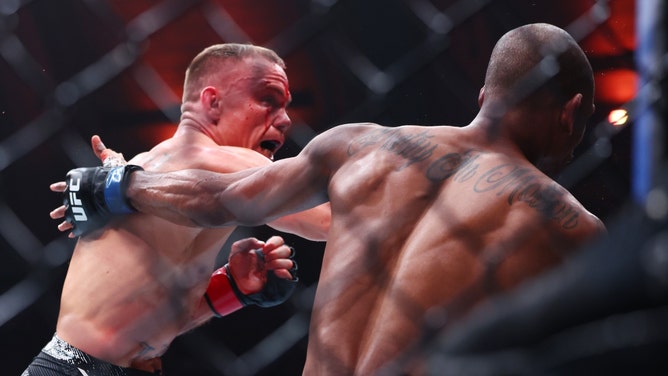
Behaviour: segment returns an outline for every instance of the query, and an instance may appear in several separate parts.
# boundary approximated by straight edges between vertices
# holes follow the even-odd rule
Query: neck
[[[216,125],[214,124],[207,123],[206,120],[201,119],[191,112],[185,111],[183,113],[175,134],[177,136],[188,134],[196,133],[205,135],[211,139],[218,143],[219,141],[214,131]]]
[[[507,153],[520,154],[531,163],[535,164],[540,155],[535,151],[540,150],[542,140],[538,140],[532,133],[532,129],[535,124],[520,111],[516,110],[510,110],[505,112],[503,116],[499,117],[495,116],[490,116],[488,111],[481,110],[474,120],[468,125],[478,133],[477,138],[484,139],[489,147]]]

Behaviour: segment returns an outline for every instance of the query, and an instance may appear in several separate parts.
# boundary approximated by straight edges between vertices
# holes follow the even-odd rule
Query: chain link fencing
[[[492,45],[506,30],[530,22],[551,22],[568,30],[579,42],[602,37],[615,53],[613,57],[590,56],[597,76],[604,76],[616,68],[634,69],[633,48],[620,37],[615,14],[634,7],[632,1],[606,0],[565,3],[515,0],[310,0],[278,1],[166,0],[162,1],[118,0],[2,0],[0,7],[0,185],[0,345],[7,375],[18,375],[54,333],[60,293],[74,241],[59,233],[47,212],[59,205],[59,197],[48,191],[48,184],[60,180],[71,167],[98,165],[87,144],[92,134],[101,134],[106,144],[130,157],[169,136],[179,118],[180,89],[183,73],[191,58],[207,45],[225,42],[250,42],[272,48],[287,61],[293,96],[293,128],[277,159],[296,154],[313,136],[339,123],[371,121],[386,125],[417,124],[466,124],[477,112],[477,96]],[[660,365],[654,353],[668,342],[665,301],[668,268],[661,184],[654,192],[649,207],[656,209],[651,219],[631,200],[633,151],[629,126],[615,127],[606,121],[607,111],[618,106],[631,110],[629,124],[646,112],[666,114],[660,91],[665,85],[662,68],[641,88],[654,91],[640,106],[632,96],[627,102],[601,101],[573,163],[559,180],[589,209],[610,225],[617,241],[605,245],[618,260],[605,270],[596,264],[610,256],[585,256],[579,265],[591,267],[574,281],[556,273],[482,311],[450,335],[444,335],[437,325],[426,330],[422,349],[430,354],[430,373],[460,375],[530,374],[545,369],[574,371],[587,361],[606,360],[628,348],[645,350],[645,357],[629,357],[630,368],[641,358],[648,364]],[[299,375],[304,362],[309,318],[324,247],[284,233],[286,240],[297,248],[302,284],[290,302],[268,310],[250,308],[179,337],[165,356],[165,370],[172,375]],[[569,313],[568,326],[554,310],[554,300],[565,299],[592,316]],[[267,237],[275,232],[261,227],[237,230],[229,242],[245,236]],[[526,326],[531,317],[548,317],[551,311],[562,327]],[[612,301],[630,302],[634,298],[651,302],[619,314]],[[507,343],[500,339],[544,339],[539,347],[527,348],[525,342]],[[651,161],[661,165],[660,149]],[[623,250],[634,247],[641,251],[630,255]],[[655,58],[665,66],[663,51]],[[626,272],[638,279],[620,279]],[[589,312],[582,302],[592,302]]]

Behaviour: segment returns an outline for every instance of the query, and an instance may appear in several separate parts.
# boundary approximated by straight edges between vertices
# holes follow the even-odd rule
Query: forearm
[[[221,194],[234,180],[231,176],[218,174],[203,170],[183,170],[167,173],[156,173],[141,171],[132,174],[126,193],[131,205],[140,212],[161,217],[178,224],[199,227],[217,227],[234,224],[236,219],[228,209],[226,204],[221,198]],[[238,174],[234,174],[237,180],[239,178]]]

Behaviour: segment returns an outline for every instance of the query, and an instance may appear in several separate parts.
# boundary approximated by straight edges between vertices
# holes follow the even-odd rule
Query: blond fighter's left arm
[[[181,332],[187,332],[205,323],[213,317],[220,317],[228,315],[248,305],[256,305],[262,307],[270,307],[278,305],[286,301],[291,295],[298,281],[294,249],[285,244],[283,239],[278,236],[273,236],[264,243],[255,238],[245,238],[233,243],[227,264],[213,272],[205,293],[194,310],[190,320]]]

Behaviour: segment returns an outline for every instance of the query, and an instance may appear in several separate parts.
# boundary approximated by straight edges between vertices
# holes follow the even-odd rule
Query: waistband
[[[71,345],[54,334],[51,340],[45,346],[42,350],[42,352],[62,362],[78,367],[87,371],[92,371],[94,375],[117,376],[146,375],[155,375],[152,373],[118,366],[94,357]]]
[[[91,364],[102,361],[89,355],[86,353],[71,345],[54,334],[52,338],[41,351],[57,359],[73,365],[82,365]]]

